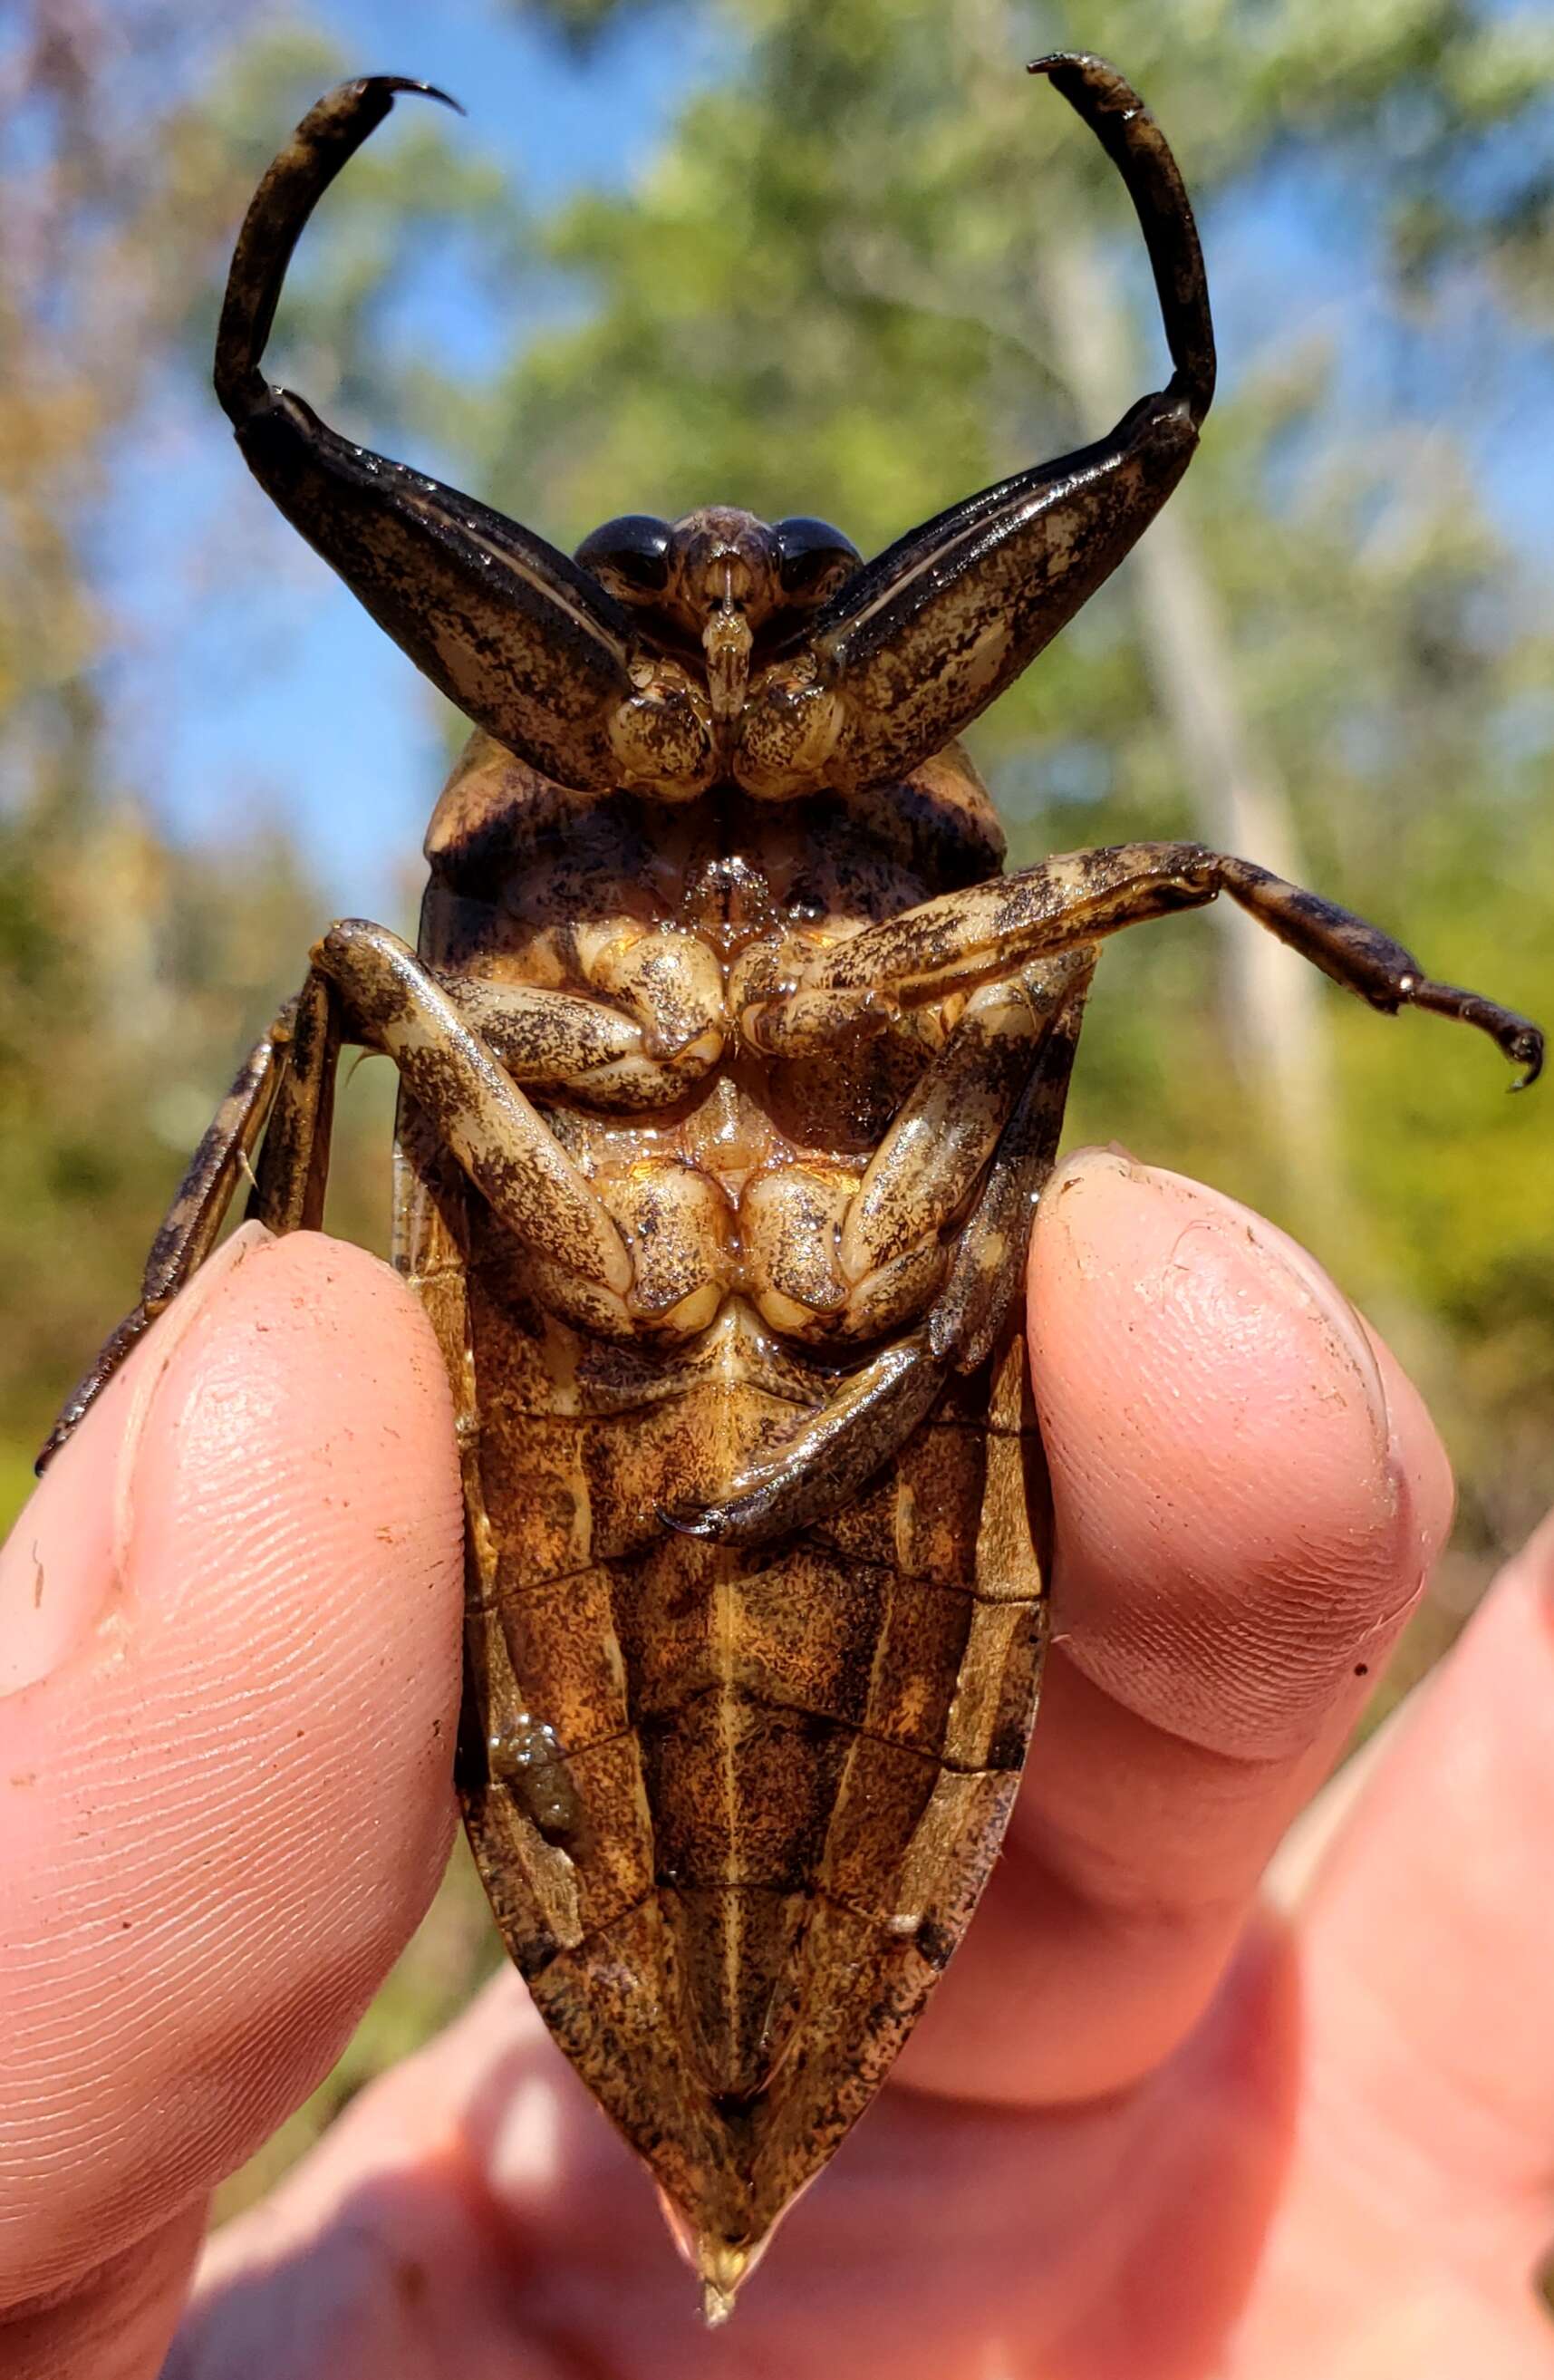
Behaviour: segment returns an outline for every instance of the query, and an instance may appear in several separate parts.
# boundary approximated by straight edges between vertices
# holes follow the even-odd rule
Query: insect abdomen
[[[759,2238],[870,2096],[963,1928],[1002,1827],[1028,1731],[1041,1647],[1040,1579],[1029,1548],[1021,1417],[988,1435],[985,1378],[965,1382],[854,1509],[768,1550],[735,1551],[664,1531],[656,1512],[692,1489],[710,1501],[735,1459],[769,1449],[806,1411],[743,1375],[737,1343],[750,1321],[728,1311],[712,1378],[693,1379],[622,1411],[578,1412],[581,1348],[568,1349],[555,1409],[486,1409],[471,1487],[490,1583],[477,1582],[470,1664],[480,1723],[467,1734],[463,1786],[475,1846],[503,1907],[516,1832],[545,1837],[544,1815],[499,1779],[504,1724],[545,1721],[565,1784],[550,1801],[577,1814],[569,1830],[528,1855],[570,1869],[571,1897],[505,1914],[510,1941],[553,2031],[696,2229],[736,2242]],[[490,1309],[474,1330],[477,1382],[482,1338],[498,1326]]]

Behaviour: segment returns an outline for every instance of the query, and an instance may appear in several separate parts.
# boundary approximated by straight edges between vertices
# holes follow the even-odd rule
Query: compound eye
[[[778,546],[780,584],[790,605],[814,606],[829,599],[861,565],[861,557],[849,540],[829,524],[806,516],[780,521],[772,530]]]
[[[652,601],[666,590],[669,576],[670,525],[662,519],[645,516],[625,516],[609,522],[590,534],[576,551],[575,560],[612,595],[628,603]]]

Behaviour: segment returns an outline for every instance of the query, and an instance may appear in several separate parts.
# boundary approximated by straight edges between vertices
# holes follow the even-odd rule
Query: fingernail
[[[1282,1229],[1224,1194],[1162,1169],[1151,1169],[1157,1180],[1178,1185],[1199,1200],[1211,1202],[1231,1228],[1244,1230],[1248,1244],[1271,1266],[1281,1266],[1340,1359],[1347,1362],[1357,1376],[1381,1446],[1385,1448],[1391,1442],[1391,1422],[1384,1379],[1370,1337],[1356,1309],[1314,1256]]]
[[[1083,1144],[1067,1153],[1054,1171],[1054,1182],[1069,1177],[1079,1178],[1106,1168],[1125,1172],[1144,1174],[1150,1171],[1123,1144],[1114,1139],[1105,1144]]]
[[[1067,1153],[1054,1170],[1038,1204],[1036,1228],[1038,1232],[1052,1228],[1067,1196],[1109,1175],[1141,1181],[1147,1179],[1148,1170],[1120,1143],[1114,1142],[1082,1146]],[[1082,1245],[1074,1251],[1081,1274],[1092,1277],[1105,1260],[1098,1250],[1091,1255]]]
[[[242,1225],[200,1269],[52,1463],[0,1551],[0,1696],[18,1693],[53,1674],[113,1621],[122,1603],[127,1552],[133,1527],[134,1463],[159,1386],[176,1352],[238,1264],[273,1235],[261,1223]]]
[[[1108,1172],[1141,1180],[1147,1179],[1151,1170],[1121,1143],[1114,1140],[1105,1144],[1085,1144],[1066,1153],[1054,1169],[1042,1203],[1052,1206],[1062,1194]]]

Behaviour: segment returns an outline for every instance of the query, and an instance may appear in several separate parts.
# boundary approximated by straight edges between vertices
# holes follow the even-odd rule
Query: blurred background
[[[14,0],[0,20],[0,1492],[8,1523],[55,1406],[133,1293],[156,1221],[239,1053],[300,978],[308,944],[333,914],[368,914],[413,932],[420,833],[460,728],[248,479],[208,385],[220,282],[247,197],[292,123],[333,79],[367,70],[430,78],[466,102],[468,123],[407,101],[331,194],[302,247],[268,362],[343,431],[449,477],[568,546],[611,514],[722,502],[833,518],[868,553],[975,487],[1099,432],[1166,370],[1137,228],[1102,153],[1023,59],[1058,45],[1099,48],[1139,84],[1171,136],[1199,212],[1220,337],[1221,394],[1200,460],[1136,555],[969,739],[1009,824],[1012,865],[1089,844],[1189,834],[1258,859],[1383,923],[1444,976],[1554,1024],[1554,23],[1535,0],[313,0],[294,13],[249,0]],[[1107,952],[1080,1056],[1070,1138],[1111,1139],[1256,1202],[1308,1245],[1401,1351],[1438,1413],[1462,1483],[1458,1533],[1390,1691],[1435,1658],[1554,1492],[1554,1086],[1517,1101],[1488,1043],[1429,1019],[1378,1019],[1235,916],[1211,912],[1126,935]],[[495,1950],[461,1866],[335,2077],[231,2193],[249,2196],[360,2082],[456,2005]],[[378,1060],[358,1070],[344,1105],[331,1227],[383,1246],[392,1084]]]

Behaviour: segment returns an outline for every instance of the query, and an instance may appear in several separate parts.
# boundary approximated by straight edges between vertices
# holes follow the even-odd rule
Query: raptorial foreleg
[[[679,661],[641,651],[631,616],[584,570],[533,532],[463,493],[336,434],[300,397],[266,381],[261,365],[293,249],[321,196],[403,93],[455,103],[434,87],[398,77],[368,77],[343,83],[310,109],[266,173],[245,217],[231,268],[216,343],[214,385],[249,467],[277,505],[434,685],[476,722],[561,784],[601,793],[627,783],[683,800],[710,783],[716,763],[707,693]]]
[[[1174,369],[1165,389],[1140,398],[1105,439],[981,491],[910,532],[847,580],[821,613],[807,641],[756,674],[742,721],[733,773],[758,798],[783,798],[820,783],[850,791],[905,775],[965,729],[1027,666],[1122,561],[1167,499],[1190,463],[1215,386],[1215,354],[1207,285],[1192,212],[1170,148],[1137,92],[1104,60],[1080,53],[1048,56],[1034,63],[1097,134],[1124,178],[1145,234]]]

